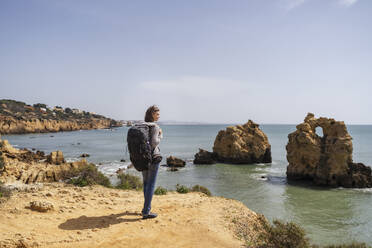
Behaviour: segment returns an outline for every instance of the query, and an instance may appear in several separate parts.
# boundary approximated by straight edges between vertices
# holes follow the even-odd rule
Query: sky
[[[245,123],[249,118],[258,123],[297,124],[302,122],[308,112],[314,113],[316,117],[322,116],[344,121],[349,124],[372,124],[372,13],[372,0],[160,0],[154,1],[104,0],[0,0],[0,99],[15,99],[29,104],[44,103],[50,106],[59,106],[77,108],[122,120],[143,119],[145,111],[152,104],[158,105],[161,111],[161,120],[215,123]]]

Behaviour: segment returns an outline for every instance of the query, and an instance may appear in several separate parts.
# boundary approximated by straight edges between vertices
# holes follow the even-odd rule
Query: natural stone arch
[[[350,187],[372,187],[371,168],[361,164],[354,164],[352,158],[353,149],[351,136],[348,134],[346,126],[344,122],[322,117],[316,119],[311,112],[306,117],[303,123],[299,124],[296,131],[288,135],[289,140],[286,147],[287,151],[287,159],[289,163],[287,170],[287,178],[290,180],[311,180],[319,185],[339,186]],[[316,127],[321,127],[323,131],[323,138],[316,134]]]

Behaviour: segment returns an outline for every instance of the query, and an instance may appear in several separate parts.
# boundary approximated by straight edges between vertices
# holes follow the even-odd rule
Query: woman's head
[[[158,120],[160,116],[160,112],[159,108],[155,105],[153,105],[149,107],[146,112],[145,117],[145,122],[154,122]]]

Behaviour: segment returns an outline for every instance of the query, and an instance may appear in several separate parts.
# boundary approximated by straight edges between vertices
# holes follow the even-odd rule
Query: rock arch
[[[287,170],[287,178],[290,180],[311,180],[318,185],[353,187],[372,187],[372,183],[371,168],[360,163],[353,163],[352,156],[353,149],[352,142],[352,138],[347,131],[346,124],[342,121],[335,121],[334,119],[321,117],[316,119],[312,113],[308,113],[303,123],[297,125],[296,131],[288,135],[289,140],[286,147],[287,153],[287,159],[289,163]],[[316,127],[321,127],[323,131],[323,137],[316,135]]]

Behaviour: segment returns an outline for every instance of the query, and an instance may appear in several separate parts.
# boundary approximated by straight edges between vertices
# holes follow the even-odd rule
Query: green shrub
[[[186,186],[177,184],[176,187],[176,191],[179,193],[183,193],[181,194],[188,193],[190,192],[190,189],[187,187]]]
[[[212,195],[209,189],[203,186],[197,185],[196,185],[192,187],[191,190],[193,192],[200,192],[206,194],[207,196],[211,196]]]
[[[309,241],[305,236],[305,231],[299,226],[293,222],[289,222],[285,223],[278,220],[274,220],[272,225],[265,219],[260,217],[260,221],[264,231],[260,233],[258,239],[259,243],[258,248],[306,248],[310,247]]]
[[[166,195],[167,193],[167,189],[160,186],[159,187],[158,186],[154,192],[155,195]]]
[[[141,190],[143,185],[141,179],[138,177],[133,175],[127,174],[121,173],[123,174],[119,174],[118,177],[120,179],[120,183],[116,186],[116,188],[121,189],[130,189]]]
[[[332,245],[326,246],[323,248],[366,248],[370,247],[368,246],[364,243],[352,243],[350,244],[336,245]],[[315,248],[318,246],[313,246],[311,247]]]
[[[46,110],[47,106],[48,105],[41,103],[36,103],[38,104],[33,104],[33,107],[38,108],[45,108]]]
[[[99,172],[97,168],[94,164],[90,164],[78,170],[72,170],[68,172],[65,173],[64,177],[70,177],[74,176],[76,177],[71,179],[67,182],[78,186],[83,187],[88,185],[92,185],[96,184],[105,186],[106,187],[111,187],[111,184],[108,178],[100,172]]]
[[[11,194],[10,190],[7,189],[3,187],[3,183],[4,182],[0,181],[0,198],[5,199],[3,198],[8,198],[12,195]],[[1,204],[1,200],[0,202]]]

